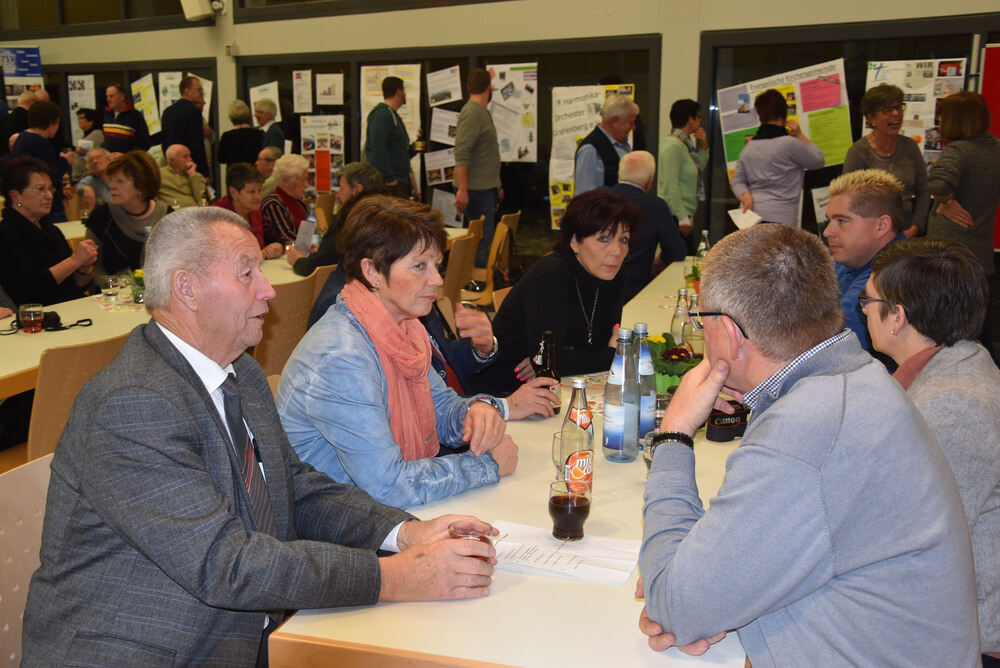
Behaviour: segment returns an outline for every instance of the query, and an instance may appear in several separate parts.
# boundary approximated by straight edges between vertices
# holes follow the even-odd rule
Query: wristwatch
[[[500,402],[492,396],[483,394],[473,397],[473,401],[483,402],[493,407],[498,413],[502,419],[506,420],[505,412]]]
[[[660,432],[653,436],[648,447],[648,460],[651,462],[656,449],[661,445],[665,443],[677,443],[685,445],[693,450],[694,441],[692,437],[682,432],[674,431]]]

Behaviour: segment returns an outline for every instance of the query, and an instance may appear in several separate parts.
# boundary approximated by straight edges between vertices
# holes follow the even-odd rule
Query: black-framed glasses
[[[697,331],[702,331],[704,328],[703,318],[713,316],[724,316],[730,318],[737,327],[745,339],[750,339],[742,327],[731,315],[723,312],[704,312],[697,309],[691,309],[689,314],[693,328]]]
[[[888,303],[886,300],[875,298],[870,297],[863,292],[859,294],[858,300],[861,308],[865,308],[868,304],[873,302],[882,303]]]

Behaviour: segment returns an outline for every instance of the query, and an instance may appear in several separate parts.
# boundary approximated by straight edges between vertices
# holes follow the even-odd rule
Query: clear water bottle
[[[633,347],[636,353],[634,359],[637,367],[639,402],[638,437],[642,437],[656,428],[656,389],[655,374],[647,341],[648,335],[647,324],[639,322],[634,325]]]
[[[670,333],[674,340],[676,345],[681,345],[683,338],[683,325],[688,316],[688,310],[689,306],[688,297],[688,292],[686,288],[679,288],[673,317],[671,323]]]
[[[561,431],[560,451],[559,458],[562,463],[562,478],[571,484],[592,484],[593,468],[593,417],[586,395],[586,380],[582,378],[573,379],[573,391]]]
[[[635,363],[631,353],[632,331],[626,328],[618,329],[617,348],[605,389],[604,402],[603,453],[607,461],[620,462],[629,462],[637,457],[638,449],[639,386]]]
[[[699,330],[695,330],[691,322],[690,314],[690,310],[697,310],[698,306],[699,295],[695,294],[690,297],[689,310],[688,316],[684,323],[682,330],[682,336],[683,344],[690,350],[693,355],[704,355],[704,332]]]
[[[701,232],[701,238],[696,250],[696,255],[700,263],[708,254],[711,248],[711,245],[709,239],[709,233],[707,229],[703,229]]]

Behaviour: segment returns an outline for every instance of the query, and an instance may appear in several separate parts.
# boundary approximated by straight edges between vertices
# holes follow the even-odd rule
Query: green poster
[[[847,151],[852,143],[849,115],[849,108],[845,106],[838,106],[809,113],[809,137],[823,153],[826,166],[834,165],[843,163]]]

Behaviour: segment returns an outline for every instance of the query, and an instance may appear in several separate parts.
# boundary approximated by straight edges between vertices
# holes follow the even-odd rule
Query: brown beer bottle
[[[536,377],[545,377],[554,379],[560,381],[561,377],[556,368],[554,334],[551,330],[546,330],[542,332],[542,338],[539,347],[539,353],[537,363],[535,366]],[[552,391],[556,394],[557,398],[560,397],[559,385],[554,385]],[[561,406],[555,404],[554,409],[555,414],[559,414]]]

